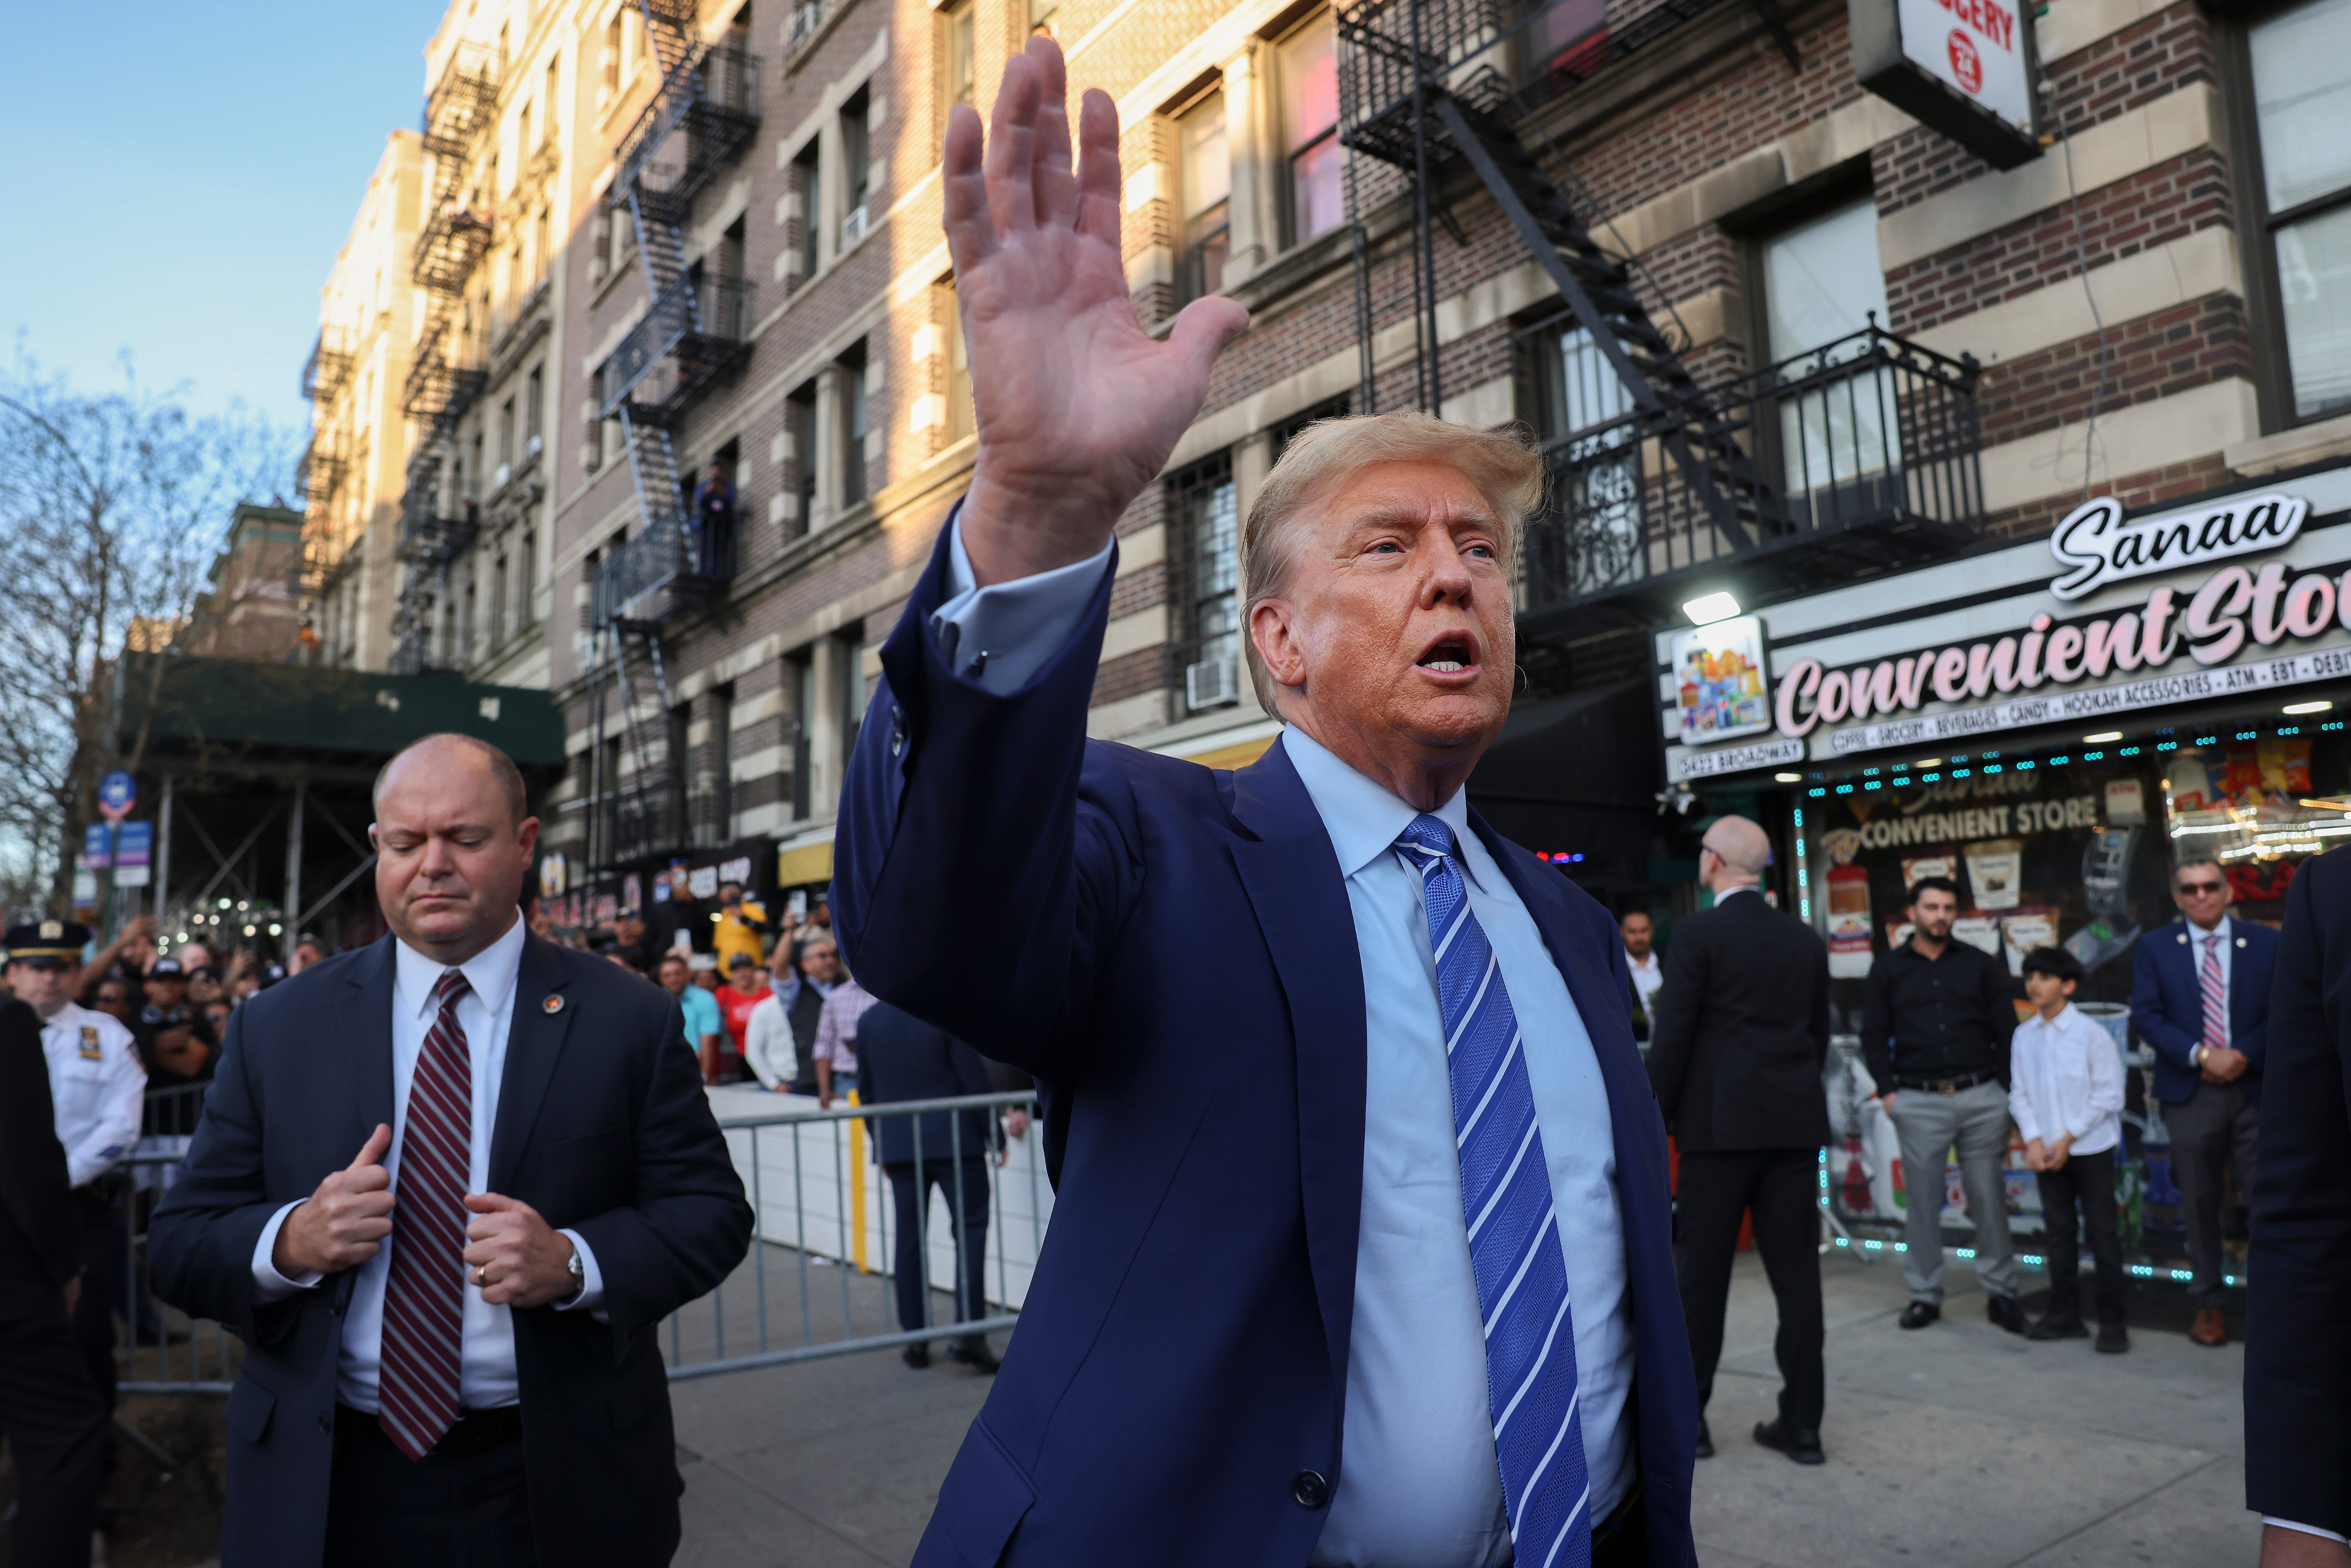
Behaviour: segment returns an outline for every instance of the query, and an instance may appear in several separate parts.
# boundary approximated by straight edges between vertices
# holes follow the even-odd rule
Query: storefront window
[[[2267,225],[2274,256],[2295,419],[2306,419],[2351,406],[2351,0],[2317,0],[2252,27],[2250,38]]]
[[[1779,382],[1789,389],[1778,401],[1783,483],[1792,510],[1811,512],[1815,527],[1825,513],[1876,509],[1898,488],[1892,377],[1877,368],[1839,369],[1870,352],[1865,329],[1887,319],[1886,295],[1878,260],[1876,202],[1865,198],[1780,235],[1765,243],[1762,260],[1770,355],[1783,365]]]

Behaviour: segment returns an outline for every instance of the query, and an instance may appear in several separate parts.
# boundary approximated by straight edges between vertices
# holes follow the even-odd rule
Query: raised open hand
[[[1215,356],[1249,324],[1247,311],[1229,299],[1208,298],[1187,306],[1163,343],[1142,330],[1132,308],[1120,246],[1121,194],[1117,110],[1106,93],[1089,89],[1081,107],[1078,162],[1072,166],[1063,57],[1051,39],[1038,36],[1006,68],[985,145],[977,112],[959,106],[951,113],[945,149],[946,226],[956,267],[979,441],[974,480],[962,516],[963,539],[980,584],[1024,577],[1084,559],[1102,549],[1124,506],[1155,477],[1203,402]]]

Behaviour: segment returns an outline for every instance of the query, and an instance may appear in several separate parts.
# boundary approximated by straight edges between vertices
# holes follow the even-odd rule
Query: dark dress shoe
[[[1759,1444],[1781,1451],[1795,1462],[1803,1465],[1819,1465],[1825,1462],[1825,1455],[1821,1446],[1817,1431],[1789,1427],[1782,1417],[1768,1422],[1759,1423],[1753,1432],[1754,1440]]]
[[[1906,1306],[1897,1321],[1899,1327],[1905,1330],[1918,1330],[1939,1320],[1941,1313],[1938,1304],[1914,1300]]]
[[[1709,1458],[1714,1457],[1715,1451],[1711,1441],[1709,1429],[1705,1420],[1701,1417],[1698,1427],[1695,1454],[1696,1458]]]
[[[905,1345],[902,1351],[902,1359],[908,1367],[918,1370],[926,1369],[932,1362],[927,1343],[915,1343]]]
[[[2095,1352],[2105,1354],[2124,1354],[2129,1350],[2129,1337],[2124,1323],[2101,1323],[2095,1343]]]
[[[2022,1334],[2027,1333],[2027,1321],[2022,1307],[2013,1297],[1995,1296],[1987,1297],[1986,1308],[1988,1320],[2009,1333]]]
[[[984,1338],[975,1338],[959,1342],[946,1352],[949,1361],[967,1366],[984,1375],[994,1375],[999,1369],[1000,1362],[988,1347]]]
[[[2194,1343],[2210,1347],[2222,1346],[2228,1342],[2228,1333],[2224,1317],[2220,1308],[2206,1307],[2197,1310],[2189,1336]]]
[[[2023,1331],[2028,1340],[2043,1342],[2072,1338],[2089,1337],[2089,1329],[2077,1318],[2061,1318],[2050,1313],[2033,1322]]]

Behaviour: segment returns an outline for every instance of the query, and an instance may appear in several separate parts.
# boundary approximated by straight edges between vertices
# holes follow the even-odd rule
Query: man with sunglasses
[[[2220,1207],[2224,1169],[2234,1173],[2241,1201],[2252,1197],[2260,1096],[2272,981],[2280,938],[2274,929],[2230,916],[2231,889],[2220,864],[2208,856],[2189,856],[2174,867],[2172,893],[2184,920],[2143,936],[2136,947],[2132,1024],[2158,1058],[2153,1086],[2171,1134],[2171,1172],[2181,1195],[2196,1313],[2189,1335],[2199,1344],[2218,1347],[2227,1342]]]

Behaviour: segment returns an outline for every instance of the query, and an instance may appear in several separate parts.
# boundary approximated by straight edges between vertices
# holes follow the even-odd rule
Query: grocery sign
[[[2014,168],[2038,156],[2041,150],[2034,130],[2031,26],[2017,0],[1848,0],[1855,77],[1862,85],[2000,169]]]

